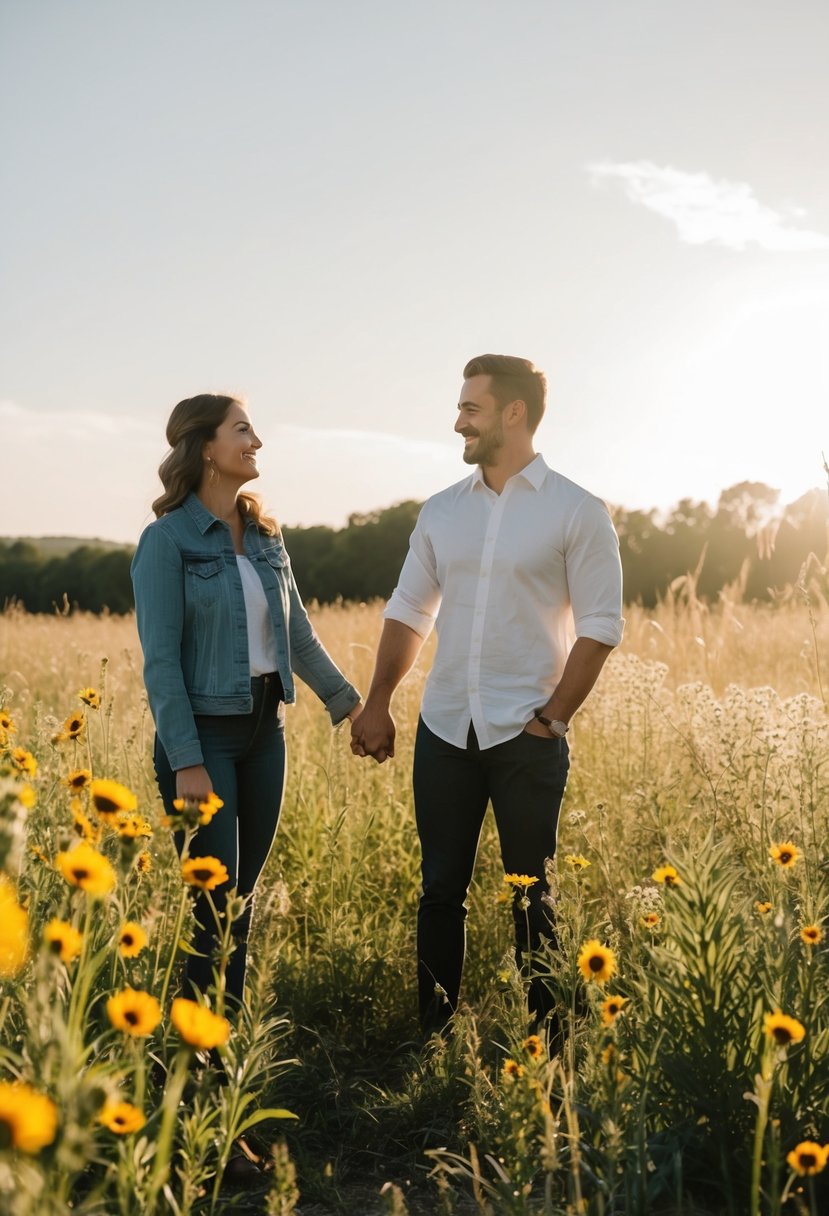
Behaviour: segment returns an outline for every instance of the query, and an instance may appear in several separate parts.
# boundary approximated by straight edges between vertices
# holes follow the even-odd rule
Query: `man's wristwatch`
[[[552,735],[557,738],[564,738],[569,730],[569,725],[562,721],[548,718],[543,715],[539,709],[534,712],[534,717],[549,730]]]

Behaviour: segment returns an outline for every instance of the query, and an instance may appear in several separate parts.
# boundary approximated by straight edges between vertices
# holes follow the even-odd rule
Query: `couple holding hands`
[[[466,900],[486,807],[492,801],[505,870],[539,879],[514,904],[517,958],[521,966],[544,938],[554,939],[553,912],[545,901],[545,859],[554,857],[558,816],[569,768],[568,726],[622,635],[620,562],[617,537],[605,504],[549,467],[532,443],[546,404],[546,377],[524,358],[485,354],[466,364],[455,425],[471,475],[426,501],[421,511],[395,591],[387,604],[371,687],[364,701],[323,649],[302,603],[277,523],[243,486],[259,476],[257,454],[262,445],[242,401],[207,393],[178,403],[167,424],[170,451],[159,469],[165,492],[152,504],[156,518],[141,535],[132,566],[138,628],[144,655],[144,679],[156,727],[154,759],[159,789],[169,815],[176,799],[203,801],[214,791],[225,806],[198,834],[199,851],[223,862],[230,880],[213,893],[220,914],[230,888],[248,897],[246,913],[233,924],[236,945],[226,973],[227,991],[242,1000],[253,891],[275,838],[285,779],[284,706],[295,701],[295,674],[322,699],[334,725],[350,718],[352,752],[383,762],[394,756],[395,726],[389,703],[434,625],[438,642],[418,721],[413,768],[414,809],[422,853],[422,891],[417,919],[419,1018],[426,1035],[443,1029],[457,1006],[465,949]],[[186,983],[204,993],[211,980],[216,928],[204,895],[196,902],[196,955],[187,955]],[[550,994],[539,975],[530,977],[529,1012],[538,1024],[550,1010]]]

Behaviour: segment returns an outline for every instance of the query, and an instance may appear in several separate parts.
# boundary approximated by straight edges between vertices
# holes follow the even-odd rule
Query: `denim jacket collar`
[[[190,515],[202,535],[206,534],[214,524],[223,522],[205,507],[195,492],[191,492],[181,505]],[[256,528],[255,520],[246,520],[245,532],[250,527]]]

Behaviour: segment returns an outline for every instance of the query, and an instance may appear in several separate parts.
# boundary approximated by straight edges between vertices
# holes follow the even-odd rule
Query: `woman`
[[[209,823],[199,828],[191,851],[198,856],[214,856],[227,867],[229,880],[211,893],[220,914],[230,888],[251,897],[275,836],[285,780],[284,704],[295,701],[294,671],[321,697],[334,724],[357,713],[360,697],[331,660],[316,635],[300,599],[277,523],[263,512],[260,500],[240,487],[259,476],[255,458],[261,445],[243,403],[233,397],[204,394],[179,402],[170,416],[166,433],[171,450],[158,470],[165,492],[152,504],[157,519],[143,531],[132,565],[138,629],[144,655],[144,678],[156,728],[154,759],[160,792],[168,815],[175,815],[173,800],[204,801],[213,791],[225,804]],[[196,901],[198,957],[188,954],[185,979],[203,993],[211,981],[217,926],[206,895]],[[233,926],[236,944],[227,969],[225,990],[242,1000],[251,909],[249,899],[246,912]]]

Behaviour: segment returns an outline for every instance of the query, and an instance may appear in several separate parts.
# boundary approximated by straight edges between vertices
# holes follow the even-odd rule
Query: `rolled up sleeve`
[[[621,642],[625,623],[622,614],[622,574],[618,539],[606,506],[598,498],[588,497],[575,514],[568,531],[565,561],[567,581],[577,637],[587,637],[614,648]]]
[[[384,618],[400,621],[425,639],[433,628],[441,600],[441,591],[438,581],[434,550],[427,536],[423,510],[410,538],[410,546],[399,577],[398,583],[388,602],[383,614]]]
[[[181,554],[173,540],[159,527],[151,525],[142,534],[131,567],[138,631],[144,656],[144,681],[159,740],[173,770],[204,764],[203,754],[181,666],[181,651],[184,614],[183,570]]]

